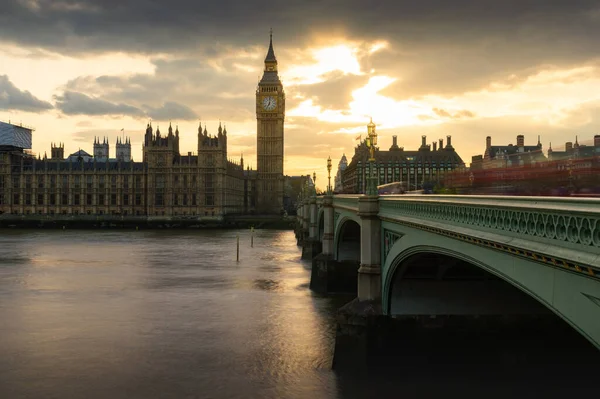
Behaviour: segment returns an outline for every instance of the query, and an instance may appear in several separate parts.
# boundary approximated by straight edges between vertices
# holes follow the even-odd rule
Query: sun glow
[[[338,70],[344,74],[362,75],[360,64],[357,55],[358,49],[347,45],[342,44],[334,46],[315,49],[311,50],[309,54],[314,62],[311,64],[300,64],[287,69],[284,73],[287,85],[302,85],[319,83],[325,81],[327,74]]]

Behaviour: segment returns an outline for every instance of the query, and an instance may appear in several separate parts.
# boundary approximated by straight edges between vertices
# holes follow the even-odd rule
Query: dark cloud
[[[136,117],[144,116],[144,112],[137,108],[126,104],[118,103],[113,103],[100,98],[92,97],[79,92],[70,91],[66,91],[61,95],[55,96],[56,107],[66,115],[126,115]]]
[[[172,119],[190,120],[199,117],[219,118],[229,121],[246,121],[254,117],[255,86],[257,78],[254,72],[239,70],[225,55],[221,61],[225,64],[216,68],[208,65],[200,60],[194,58],[156,59],[151,62],[155,65],[155,72],[147,74],[136,74],[125,76],[80,76],[66,83],[65,91],[73,91],[100,98],[110,102],[128,104],[142,110],[152,118],[165,120]],[[237,62],[260,67],[261,61],[247,59],[237,56]],[[199,116],[192,108],[200,111]]]
[[[9,79],[7,75],[0,75],[0,109],[7,110],[17,110],[29,112],[36,112],[48,110],[54,107],[49,103],[38,99],[28,91],[23,91],[17,88]]]
[[[115,115],[138,117],[147,117],[160,120],[176,119],[183,120],[190,120],[198,118],[195,113],[191,108],[186,106],[172,101],[168,101],[157,107],[145,104],[140,107],[133,106],[128,104],[112,102],[104,98],[89,95],[79,92],[66,90],[62,95],[55,95],[56,107],[66,115],[88,115],[92,116]]]
[[[399,99],[434,93],[450,94],[479,89],[493,81],[520,80],[548,65],[569,66],[589,61],[597,57],[597,39],[600,35],[600,12],[597,0],[506,0],[502,1],[446,0],[384,0],[373,2],[358,0],[288,0],[284,2],[233,0],[210,2],[175,0],[165,2],[142,0],[3,0],[0,4],[0,37],[2,41],[64,54],[99,53],[109,51],[124,51],[130,53],[185,55],[183,62],[168,60],[163,67],[205,78],[194,82],[199,86],[228,85],[227,79],[213,80],[214,74],[198,67],[223,57],[226,46],[262,53],[266,44],[268,27],[274,27],[276,51],[283,66],[295,53],[291,50],[338,36],[362,40],[388,40],[391,46],[362,60],[364,70],[376,69],[377,73],[401,78],[381,93]],[[229,69],[236,60],[232,57],[222,64]],[[230,76],[232,85],[238,88],[235,76]],[[173,74],[171,78],[182,81],[182,75]],[[324,98],[324,104],[336,103]],[[166,78],[154,83],[167,83]]]

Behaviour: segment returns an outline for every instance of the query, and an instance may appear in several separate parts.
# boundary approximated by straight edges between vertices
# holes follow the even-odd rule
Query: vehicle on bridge
[[[400,182],[394,182],[381,185],[377,187],[379,195],[385,195],[408,194],[412,195],[417,194],[433,194],[433,185],[430,183],[424,183],[422,189],[417,189],[408,191],[404,188],[406,188],[406,183]]]

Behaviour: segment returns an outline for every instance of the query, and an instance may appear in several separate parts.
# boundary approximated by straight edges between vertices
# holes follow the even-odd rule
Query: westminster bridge
[[[498,315],[507,316],[556,314],[600,350],[600,200],[578,198],[483,196],[400,195],[392,196],[325,195],[306,198],[299,204],[296,234],[305,259],[312,259],[311,288],[318,292],[354,291],[358,297],[339,311],[338,337],[346,331],[351,335],[369,334],[367,326],[373,324],[370,319],[422,318],[429,321],[451,316],[475,316]]]

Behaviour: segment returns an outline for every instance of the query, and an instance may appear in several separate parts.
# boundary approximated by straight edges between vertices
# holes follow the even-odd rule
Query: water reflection
[[[506,386],[504,377],[474,379],[478,369],[460,374],[452,363],[434,371],[429,365],[417,366],[406,358],[400,369],[388,365],[377,371],[339,374],[330,370],[335,330],[334,311],[351,299],[346,296],[324,297],[312,294],[308,288],[311,264],[302,261],[292,232],[256,231],[251,249],[249,231],[40,231],[3,230],[0,234],[0,398],[43,397],[76,398],[180,398],[184,397],[245,398],[324,398],[419,397],[431,393],[448,395],[466,388],[487,391],[486,398]],[[240,262],[234,260],[237,235],[240,239]]]

